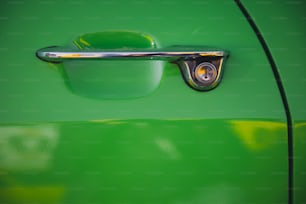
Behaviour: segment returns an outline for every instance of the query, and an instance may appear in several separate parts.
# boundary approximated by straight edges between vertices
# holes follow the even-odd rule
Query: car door
[[[286,203],[288,198],[287,129],[286,117],[280,93],[267,57],[250,25],[234,1],[148,1],[144,0],[122,1],[53,1],[2,1],[0,19],[1,32],[0,93],[0,173],[1,183],[0,198],[2,203]],[[36,51],[47,46],[71,46],[79,36],[111,31],[115,42],[121,38],[115,35],[126,32],[143,33],[161,49],[176,45],[192,47],[205,46],[230,51],[230,56],[224,65],[224,75],[219,85],[213,90],[202,92],[192,89],[185,83],[177,64],[166,61],[143,60],[141,66],[149,65],[152,69],[148,76],[154,76],[154,87],[134,97],[132,92],[152,78],[142,78],[141,72],[133,67],[133,62],[126,63],[120,59],[108,61],[94,61],[95,66],[103,65],[97,70],[86,69],[91,61],[87,60],[80,69],[71,68],[68,72],[69,62],[60,64],[44,62],[35,56]],[[90,86],[80,92],[76,84],[71,83],[70,76],[93,77],[97,79],[107,76],[107,86]],[[114,98],[103,95],[105,88],[120,90]],[[121,87],[117,77],[124,76],[134,89],[129,89],[129,83]],[[118,64],[126,69],[115,69]],[[103,64],[112,68],[104,70]],[[81,60],[74,67],[85,62]],[[98,92],[103,97],[95,97]]]

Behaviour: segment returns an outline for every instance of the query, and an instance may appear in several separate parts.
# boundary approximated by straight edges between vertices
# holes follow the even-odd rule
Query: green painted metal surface
[[[305,151],[306,137],[305,125],[306,117],[306,111],[305,107],[306,101],[306,94],[305,90],[306,84],[306,57],[305,59],[306,49],[305,47],[306,43],[305,37],[306,33],[306,19],[305,15],[306,1],[284,1],[282,2],[274,0],[258,3],[250,1],[245,1],[244,3],[247,9],[262,33],[271,51],[282,80],[288,101],[293,124],[294,176],[294,197],[295,203],[306,203],[306,167],[305,163],[306,159],[306,149]]]
[[[1,180],[0,199],[2,203],[216,203],[287,203],[287,152],[286,119],[281,100],[269,63],[255,35],[234,2],[194,1],[166,1],[155,3],[151,1],[92,1],[88,2],[78,1],[41,1],[34,3],[19,1],[2,1],[1,6],[0,26],[1,52],[0,71],[0,146],[0,176]],[[231,55],[225,66],[225,72],[221,84],[214,90],[203,93],[192,90],[184,82],[177,66],[169,63],[163,64],[163,74],[158,88],[149,95],[132,99],[95,99],[79,95],[69,89],[57,67],[37,59],[34,54],[36,50],[46,46],[71,44],[76,37],[86,33],[99,32],[107,30],[123,30],[144,32],[152,36],[161,48],[176,45],[197,45],[228,49]]]
[[[61,71],[65,79],[67,86],[76,94],[90,98],[103,99],[121,99],[142,97],[151,94],[159,86],[163,73],[163,68],[164,62],[160,61],[136,60],[103,60],[75,59],[73,60],[66,60],[62,63],[55,65],[59,71]],[[157,44],[153,38],[147,34],[137,32],[119,31],[109,31],[89,33],[79,36],[74,41],[74,49],[78,48],[81,50],[88,49],[86,50],[105,49],[115,50],[126,49],[143,49],[156,48]]]
[[[287,171],[284,167],[287,161],[286,152],[286,124],[279,122],[244,120],[165,120],[105,120],[89,122],[35,124],[1,126],[1,145],[2,167],[1,175],[2,187],[0,195],[4,202],[19,203],[116,203],[267,203],[279,202],[284,204],[287,196],[286,181]]]

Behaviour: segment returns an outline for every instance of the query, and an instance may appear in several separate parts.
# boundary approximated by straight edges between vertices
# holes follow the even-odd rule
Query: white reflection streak
[[[57,144],[58,138],[59,133],[57,128],[48,124],[43,126],[18,126],[0,127],[0,168],[8,170],[26,170],[45,169],[49,167],[53,152]]]
[[[157,138],[155,141],[157,145],[161,150],[163,152],[172,159],[176,159],[174,160],[180,159],[181,156],[177,149],[173,144],[172,142],[167,139],[163,138]]]

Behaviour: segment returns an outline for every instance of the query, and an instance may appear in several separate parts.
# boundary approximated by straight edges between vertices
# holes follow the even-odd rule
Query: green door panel
[[[274,0],[260,3],[255,3],[255,1],[243,1],[243,3],[259,28],[272,54],[279,72],[284,88],[288,102],[293,124],[293,139],[294,173],[293,177],[294,181],[294,197],[295,203],[306,203],[306,167],[305,163],[306,159],[306,149],[305,151],[306,137],[305,125],[306,119],[306,94],[305,90],[306,84],[306,57],[306,42],[305,38],[306,32],[306,19],[305,15],[306,1],[281,1]]]
[[[2,1],[0,7],[0,158],[0,203],[177,203],[287,203],[287,177],[288,179],[286,118],[281,99],[270,65],[253,31],[234,2],[224,1],[164,1],[160,2],[146,1],[98,1],[89,1]],[[208,92],[198,92],[186,86],[177,65],[169,63],[162,64],[163,74],[158,86],[153,92],[145,96],[131,99],[95,99],[77,94],[68,87],[59,67],[36,59],[35,51],[43,47],[55,45],[72,45],[72,41],[81,35],[88,33],[121,30],[146,33],[154,38],[160,48],[176,45],[204,46],[222,48],[230,51],[230,57],[226,63],[223,79],[217,88]],[[127,77],[132,77],[134,73],[127,73]]]
[[[104,120],[85,123],[80,122],[70,123],[53,123],[1,126],[1,178],[2,186],[0,193],[3,203],[126,203],[202,203],[285,203],[287,195],[287,186],[286,182],[287,172],[285,167],[287,162],[286,145],[286,123],[258,120],[179,120]]]

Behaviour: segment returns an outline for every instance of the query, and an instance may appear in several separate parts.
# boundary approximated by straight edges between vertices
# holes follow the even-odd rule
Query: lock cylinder
[[[195,78],[198,82],[203,84],[204,85],[209,85],[215,81],[217,77],[217,73],[218,73],[216,68],[212,63],[206,62],[204,62],[200,64],[195,68]]]

